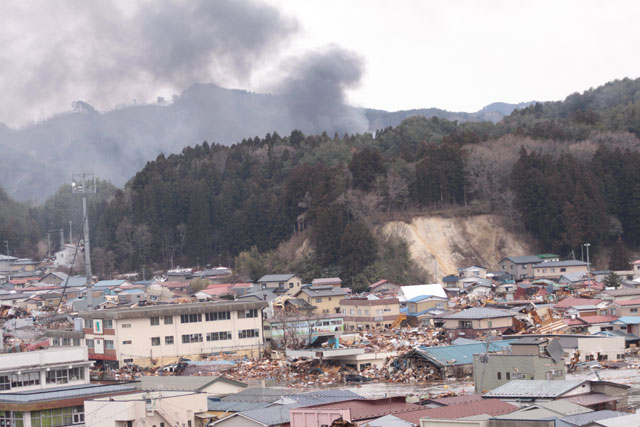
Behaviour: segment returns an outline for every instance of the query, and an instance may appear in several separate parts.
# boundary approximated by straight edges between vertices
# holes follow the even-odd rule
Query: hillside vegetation
[[[542,249],[568,255],[579,250],[582,243],[590,242],[596,250],[622,236],[627,245],[638,246],[640,239],[640,80],[621,80],[581,94],[570,95],[564,102],[537,104],[515,111],[500,122],[456,122],[435,118],[412,117],[375,133],[304,135],[300,130],[283,137],[274,132],[229,146],[204,143],[184,149],[180,154],[162,155],[150,162],[108,200],[96,201],[92,225],[98,274],[106,270],[105,259],[121,271],[147,267],[226,262],[236,256],[240,272],[251,278],[262,272],[294,268],[307,278],[316,275],[339,275],[355,288],[381,276],[410,283],[428,279],[426,272],[411,261],[408,243],[384,232],[383,224],[399,215],[409,222],[415,216],[440,212],[498,214],[509,232],[532,234]],[[305,258],[293,257],[285,242],[293,237],[309,243]],[[62,226],[44,210],[40,223]],[[481,247],[468,252],[481,255]],[[436,239],[437,230],[426,239]]]

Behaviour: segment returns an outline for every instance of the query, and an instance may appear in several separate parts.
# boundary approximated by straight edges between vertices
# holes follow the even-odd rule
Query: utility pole
[[[96,194],[96,183],[94,174],[85,172],[72,175],[72,181],[71,185],[73,194],[79,194],[82,196],[83,212],[84,251],[86,283],[87,289],[87,299],[88,309],[93,309],[93,295],[92,276],[90,254],[89,223],[88,219],[87,198],[88,194]]]
[[[60,240],[59,247],[60,245],[60,250],[63,250],[64,248],[65,243],[64,242],[64,229],[62,228],[58,231],[60,231]]]
[[[584,245],[586,248],[587,261],[588,275],[588,287],[590,291],[591,289],[591,279],[590,270],[589,251],[590,243],[585,243]]]
[[[72,245],[73,245],[72,232],[72,225],[73,221],[69,221],[69,244]]]
[[[6,250],[6,256],[10,256],[9,251],[9,244],[8,240],[5,240],[4,243]]]
[[[51,255],[51,233],[49,230],[47,233],[47,242],[48,246],[47,257],[49,258]]]

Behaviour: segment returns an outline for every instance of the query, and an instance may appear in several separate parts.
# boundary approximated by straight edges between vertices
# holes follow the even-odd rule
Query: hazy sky
[[[277,92],[294,67],[318,49],[327,57],[347,64],[334,64],[333,73],[346,72],[339,82],[353,105],[392,110],[429,107],[472,112],[493,101],[516,102],[535,100],[557,100],[616,78],[640,76],[640,26],[636,25],[640,12],[639,1],[491,1],[325,0],[316,2],[296,0],[234,1],[226,0],[173,1],[127,0],[102,1],[66,0],[1,1],[0,6],[0,93],[0,121],[14,127],[70,109],[72,101],[83,100],[103,111],[134,102],[153,102],[159,95],[169,99],[195,82],[217,82],[223,86]]]

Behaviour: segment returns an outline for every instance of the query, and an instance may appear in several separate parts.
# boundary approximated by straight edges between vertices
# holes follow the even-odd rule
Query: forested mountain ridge
[[[435,118],[413,117],[374,133],[306,135],[297,130],[286,136],[271,133],[229,146],[205,143],[183,149],[180,154],[161,155],[149,163],[109,199],[94,202],[92,222],[95,271],[101,275],[111,267],[124,272],[144,266],[201,265],[235,258],[238,270],[252,278],[264,272],[294,269],[305,277],[337,274],[355,288],[381,276],[409,283],[426,280],[424,272],[409,260],[407,244],[379,232],[386,220],[448,210],[449,214],[490,213],[500,214],[510,229],[532,234],[541,249],[567,255],[589,241],[597,251],[621,236],[630,247],[640,244],[640,123],[638,112],[638,80],[624,80],[569,97],[562,103],[540,103],[515,111],[500,122],[456,122]],[[309,241],[312,249],[303,260],[294,258],[284,243],[291,238]],[[43,209],[38,223],[58,226]]]

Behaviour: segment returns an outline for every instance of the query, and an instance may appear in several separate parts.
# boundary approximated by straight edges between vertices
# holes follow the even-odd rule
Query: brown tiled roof
[[[366,420],[380,417],[391,414],[396,415],[413,411],[420,411],[422,407],[416,404],[406,403],[404,397],[393,397],[388,398],[361,400],[352,400],[313,406],[304,409],[316,409],[320,410],[331,409],[346,409],[350,410],[352,421]]]
[[[433,399],[430,401],[440,404],[444,406],[457,405],[455,404],[467,403],[482,400],[482,394],[470,394],[468,395],[462,395],[450,397],[441,398],[437,399]]]
[[[395,416],[412,423],[420,425],[420,418],[447,419],[457,419],[477,415],[486,414],[492,416],[496,416],[510,413],[519,409],[519,407],[497,399],[483,399],[470,402],[464,402],[459,404],[427,409],[411,412],[398,414],[394,414]]]

